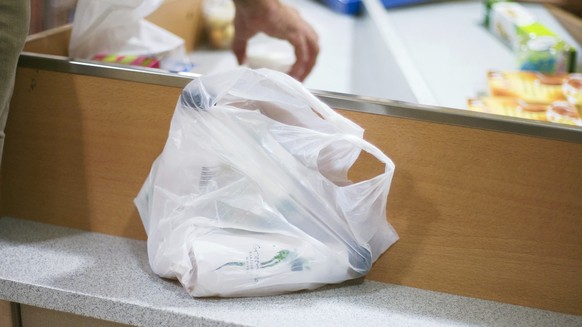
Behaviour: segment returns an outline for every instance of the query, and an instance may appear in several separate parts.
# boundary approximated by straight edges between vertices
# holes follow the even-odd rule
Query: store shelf
[[[406,83],[412,91],[418,103],[455,108],[465,108],[467,98],[476,96],[487,91],[486,82],[486,71],[491,70],[515,70],[517,66],[514,54],[483,27],[484,9],[483,1],[443,1],[393,9],[385,9],[379,0],[363,0],[369,15],[378,29],[384,42],[395,59],[393,63],[401,69],[404,79],[396,82]],[[582,49],[543,5],[535,4],[523,4],[526,8],[547,26],[578,49],[578,67],[582,61]]]

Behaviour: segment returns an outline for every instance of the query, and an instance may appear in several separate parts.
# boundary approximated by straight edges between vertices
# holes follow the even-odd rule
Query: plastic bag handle
[[[350,120],[341,115],[331,108],[324,103],[311,93],[299,82],[291,78],[287,80],[289,86],[291,87],[297,92],[309,103],[311,108],[325,119],[339,123],[346,124],[351,127],[354,131],[362,129],[360,127]]]
[[[359,137],[353,135],[345,134],[338,138],[351,143],[359,147],[373,156],[380,162],[384,163],[385,167],[384,173],[388,173],[394,170],[395,166],[392,160],[385,155],[382,151],[372,144],[365,140]]]

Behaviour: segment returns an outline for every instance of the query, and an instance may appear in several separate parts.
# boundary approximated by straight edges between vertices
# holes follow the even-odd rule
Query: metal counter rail
[[[390,100],[316,90],[311,90],[317,97],[333,108],[418,120],[437,123],[527,135],[582,144],[582,128],[573,126],[536,121],[461,110],[416,104]],[[29,68],[76,74],[107,78],[174,87],[183,87],[193,79],[200,76],[196,74],[182,73],[172,73],[161,70],[112,64],[104,64],[94,61],[75,59],[65,57],[23,52],[19,60],[19,66]]]

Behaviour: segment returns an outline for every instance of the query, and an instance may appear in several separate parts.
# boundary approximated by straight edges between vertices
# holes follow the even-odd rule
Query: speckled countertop
[[[582,317],[469,298],[370,281],[328,287],[314,291],[269,297],[224,299],[196,299],[189,297],[178,283],[162,279],[152,273],[148,264],[145,242],[4,217],[0,219],[0,299],[122,323],[144,326],[408,326],[582,326]]]

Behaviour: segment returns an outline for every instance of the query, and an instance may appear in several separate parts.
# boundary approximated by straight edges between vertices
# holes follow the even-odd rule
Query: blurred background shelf
[[[414,94],[417,103],[456,108],[466,108],[466,98],[476,96],[486,91],[486,71],[491,70],[517,70],[515,54],[483,26],[485,8],[482,1],[443,1],[387,10],[376,0],[363,0],[368,15],[378,29],[394,60],[384,64],[398,66],[404,76],[404,80],[392,80],[394,84],[405,83]],[[522,4],[540,21],[577,49],[578,72],[580,70],[582,58],[580,45],[557,20],[543,4]]]
[[[388,99],[421,104],[465,109],[467,98],[476,97],[487,92],[486,75],[487,70],[517,70],[515,55],[483,26],[485,8],[482,0],[430,1],[422,4],[386,9],[380,0],[363,0],[362,12],[357,16],[342,14],[332,10],[319,1],[311,0],[282,0],[300,11],[305,20],[312,24],[319,36],[320,44],[320,54],[314,70],[305,82],[306,87],[312,89]],[[581,72],[582,62],[582,20],[556,7],[534,3],[522,4],[544,24],[554,31],[577,49],[577,70]],[[76,0],[32,0],[33,12],[30,33],[34,33],[64,24],[71,20]],[[236,57],[228,50],[210,50],[200,41],[200,45],[190,55],[195,64],[194,73],[205,74],[225,71],[237,66]]]

